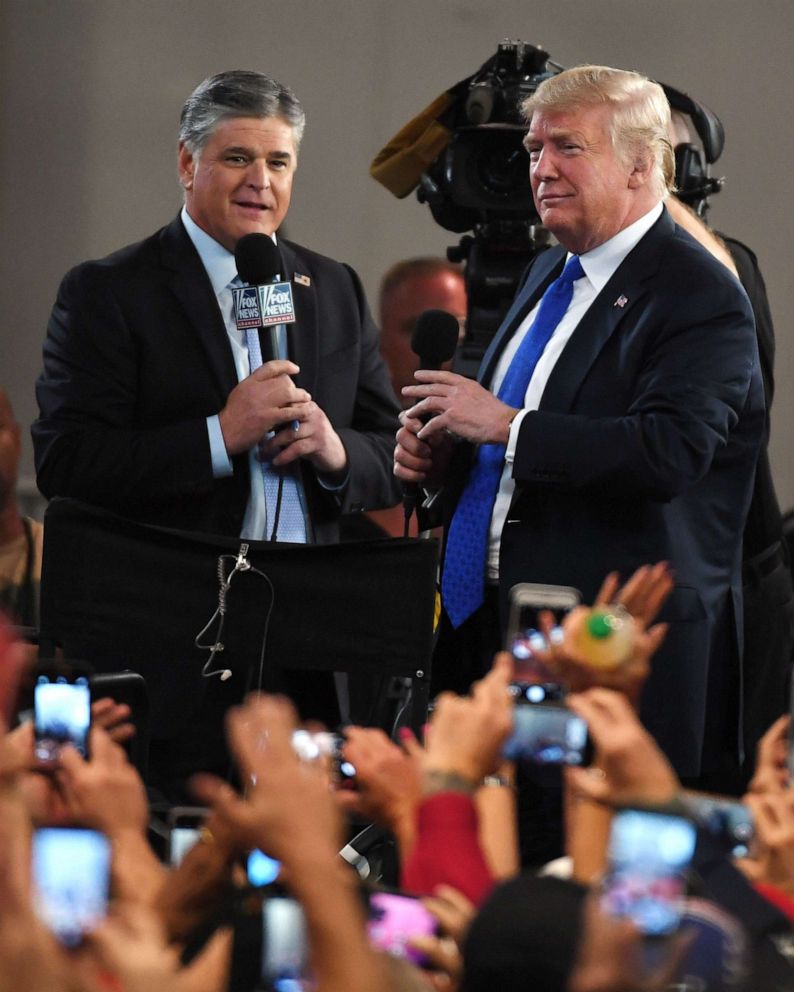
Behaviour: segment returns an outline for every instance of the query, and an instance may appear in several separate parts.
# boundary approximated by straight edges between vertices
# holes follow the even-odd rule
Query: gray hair
[[[584,106],[608,106],[612,111],[610,134],[614,150],[627,165],[650,156],[653,165],[651,182],[655,193],[662,198],[675,189],[675,158],[669,137],[670,107],[662,87],[636,72],[601,66],[584,65],[567,70],[544,80],[534,93],[524,101],[521,108],[528,122],[536,110],[552,113],[574,110]]]
[[[185,102],[180,116],[179,139],[195,157],[199,155],[220,121],[241,117],[268,118],[279,117],[292,127],[296,150],[299,146],[305,125],[305,115],[297,98],[290,88],[262,73],[245,70],[230,70],[212,76],[204,80],[190,95]]]

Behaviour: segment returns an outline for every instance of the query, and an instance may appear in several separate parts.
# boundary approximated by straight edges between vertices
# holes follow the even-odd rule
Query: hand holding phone
[[[581,597],[579,591],[572,587],[529,583],[520,583],[512,587],[510,594],[510,610],[505,649],[513,654],[515,661],[514,681],[519,682],[553,682],[553,677],[537,655],[548,647],[547,637],[542,633],[538,617],[542,611],[550,611],[554,617],[554,625],[549,633],[551,641],[562,638],[562,623],[565,616],[579,604]]]
[[[34,754],[39,761],[48,763],[57,762],[63,744],[72,744],[83,757],[88,757],[88,744],[91,721],[91,697],[88,678],[79,674],[72,678],[62,675],[50,676],[42,673],[37,676],[34,691],[34,721],[35,735]]]
[[[428,963],[422,954],[410,946],[410,939],[417,937],[436,936],[439,931],[439,923],[418,897],[404,893],[385,891],[371,891],[369,898],[369,919],[367,923],[368,938],[374,947],[395,956],[404,958],[421,967]]]

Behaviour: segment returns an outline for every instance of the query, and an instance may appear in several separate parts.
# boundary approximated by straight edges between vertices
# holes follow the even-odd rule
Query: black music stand
[[[41,640],[61,644],[67,657],[84,659],[98,672],[136,671],[144,676],[150,692],[152,741],[176,738],[188,729],[198,738],[208,713],[218,716],[258,683],[260,650],[271,595],[264,581],[240,573],[230,588],[223,640],[226,647],[212,665],[235,673],[226,681],[200,675],[209,653],[196,647],[193,640],[213,614],[218,602],[218,557],[238,555],[241,540],[178,531],[138,523],[70,499],[54,499],[46,511],[41,594]],[[273,588],[262,683],[264,691],[284,691],[302,701],[295,687],[310,685],[332,671],[411,677],[413,685],[410,725],[418,732],[425,721],[429,691],[437,549],[435,541],[396,539],[323,546],[249,542],[248,560],[267,575]]]

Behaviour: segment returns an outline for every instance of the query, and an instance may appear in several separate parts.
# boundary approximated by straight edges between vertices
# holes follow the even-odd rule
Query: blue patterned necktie
[[[301,501],[296,466],[292,465],[279,468],[262,461],[260,463],[265,495],[266,519],[266,530],[265,539],[293,543],[306,543],[307,528]],[[245,335],[249,358],[250,371],[253,372],[263,364],[258,329],[246,329]],[[238,277],[229,285],[233,288],[243,284]],[[281,499],[279,507],[279,483],[281,483]],[[274,533],[275,516],[278,516],[277,526]]]
[[[442,601],[453,626],[457,628],[480,607],[484,597],[485,572],[491,516],[504,466],[506,446],[502,444],[484,444],[479,447],[475,462],[452,519],[447,539],[442,580]],[[585,275],[578,256],[572,256],[561,274],[545,291],[533,323],[521,342],[509,366],[497,395],[498,399],[513,407],[523,407],[527,389],[537,363],[557,326],[567,311],[572,298],[574,282]]]

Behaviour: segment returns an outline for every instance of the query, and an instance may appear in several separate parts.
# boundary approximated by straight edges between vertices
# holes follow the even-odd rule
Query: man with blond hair
[[[400,478],[440,490],[447,530],[442,585],[444,616],[436,669],[443,684],[473,677],[500,640],[510,588],[519,581],[576,585],[590,602],[607,571],[630,575],[641,563],[667,560],[677,581],[665,616],[670,630],[642,700],[642,716],[683,776],[718,776],[738,760],[741,649],[741,537],[765,415],[751,308],[737,280],[670,218],[663,202],[673,185],[674,159],[668,136],[670,110],[661,87],[636,73],[584,65],[545,80],[525,103],[529,176],[539,218],[560,244],[538,256],[482,363],[477,383],[448,372],[419,371],[398,438],[395,472]],[[456,669],[456,658],[468,658],[468,670]]]

